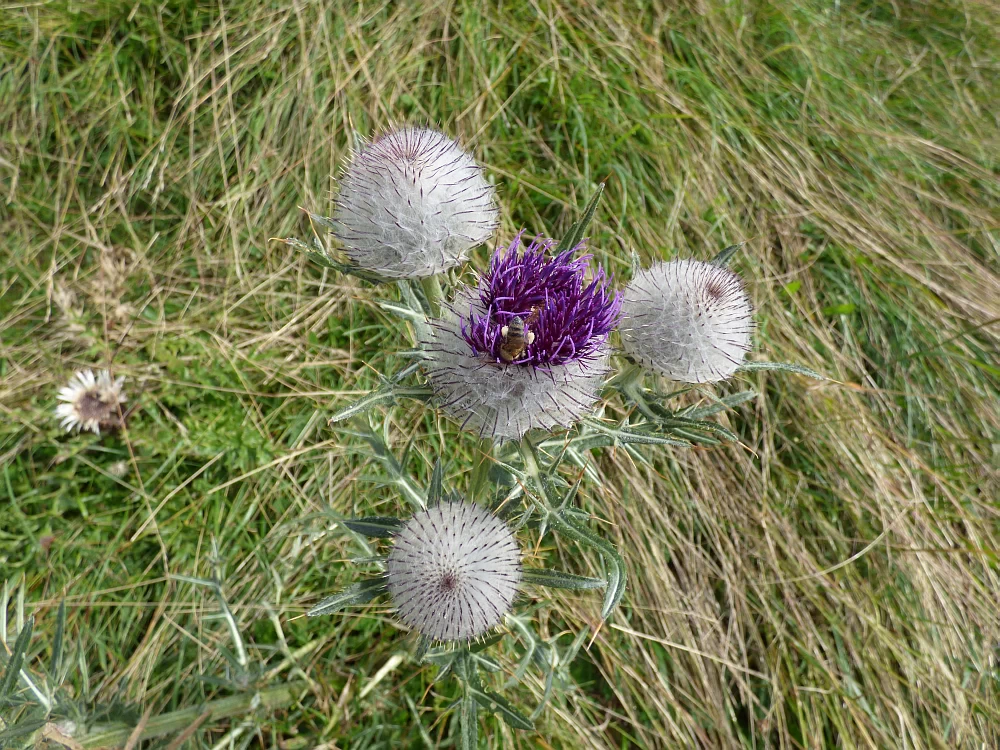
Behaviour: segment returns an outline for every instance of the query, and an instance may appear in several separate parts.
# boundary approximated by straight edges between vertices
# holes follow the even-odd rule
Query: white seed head
[[[656,264],[638,274],[625,290],[619,329],[624,350],[645,367],[674,380],[689,383],[719,382],[735,373],[750,348],[753,329],[752,306],[739,276],[723,267],[695,260],[681,260]]]
[[[431,338],[424,342],[425,354],[424,369],[443,411],[461,423],[462,428],[499,441],[518,440],[530,429],[538,428],[547,430],[570,426],[592,410],[608,370],[609,345],[603,343],[591,357],[543,367],[525,366],[504,366],[486,356],[476,356],[462,334],[460,317],[455,310],[468,310],[473,298],[461,293],[456,299],[455,308],[446,308],[441,318],[431,321]]]
[[[390,278],[409,278],[430,276],[464,262],[468,250],[488,240],[499,223],[494,187],[485,180],[482,168],[456,142],[433,130],[405,127],[387,133],[361,149],[342,176],[334,219],[337,238],[343,243],[345,252],[358,266]]]
[[[479,505],[465,502],[444,502],[414,515],[395,536],[394,545],[388,559],[388,587],[396,610],[403,623],[429,638],[442,641],[468,640],[481,635],[498,625],[510,610],[521,578],[520,550],[511,531],[504,522]]]
[[[67,386],[59,390],[58,399],[63,402],[56,407],[56,416],[62,420],[61,426],[70,432],[74,429],[90,430],[99,435],[101,426],[107,428],[121,426],[120,404],[125,403],[127,399],[122,390],[125,380],[124,376],[113,380],[107,370],[100,371],[96,376],[92,370],[88,369],[74,373]]]

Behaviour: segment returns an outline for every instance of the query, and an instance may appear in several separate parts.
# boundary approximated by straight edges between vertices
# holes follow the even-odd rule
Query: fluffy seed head
[[[480,505],[464,502],[444,502],[414,515],[395,536],[394,545],[388,559],[388,587],[395,607],[402,622],[430,639],[444,641],[468,640],[481,635],[499,624],[510,609],[521,577],[520,551],[512,533],[506,524]]]
[[[486,241],[499,223],[493,188],[485,179],[482,168],[456,142],[433,130],[404,127],[386,133],[359,151],[341,178],[339,194],[333,219],[337,227],[335,234],[343,244],[345,252],[358,266],[390,278],[409,278],[430,276],[464,262],[468,250]]]
[[[645,367],[675,380],[688,383],[716,382],[729,377],[736,371],[750,347],[753,328],[752,307],[739,276],[723,267],[695,260],[681,260],[656,264],[638,274],[625,290],[619,329],[624,350]]]
[[[607,369],[608,335],[617,323],[621,302],[601,267],[596,269],[589,284],[584,278],[589,268],[590,255],[573,256],[582,246],[552,257],[547,254],[554,241],[537,238],[524,249],[520,234],[508,248],[495,251],[489,269],[476,288],[463,288],[441,318],[432,322],[432,336],[425,344],[427,355],[425,369],[444,410],[481,436],[503,440],[518,439],[531,428],[551,429],[572,424],[593,406]],[[517,318],[524,326],[521,340],[514,339]]]
[[[58,399],[63,402],[56,407],[56,416],[62,420],[61,426],[70,432],[74,429],[89,430],[99,434],[101,428],[115,428],[121,426],[120,404],[125,403],[127,399],[122,390],[125,378],[121,377],[113,380],[107,370],[100,371],[96,376],[92,370],[88,369],[74,373],[67,386],[59,390]]]

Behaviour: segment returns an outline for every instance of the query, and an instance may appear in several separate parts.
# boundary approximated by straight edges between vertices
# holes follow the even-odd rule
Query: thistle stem
[[[443,291],[439,280],[437,276],[430,276],[421,279],[421,284],[429,303],[432,316],[437,317],[440,315],[440,302],[443,297]]]

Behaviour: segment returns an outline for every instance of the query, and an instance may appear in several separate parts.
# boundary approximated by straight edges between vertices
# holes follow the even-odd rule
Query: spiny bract
[[[443,641],[469,640],[481,635],[499,624],[512,605],[521,577],[520,551],[512,533],[503,521],[481,506],[466,502],[444,502],[415,514],[396,534],[393,548],[388,559],[387,582],[394,605],[402,622],[428,638]]]
[[[625,290],[619,329],[624,350],[645,367],[674,380],[689,383],[719,382],[735,373],[750,348],[753,328],[752,307],[739,276],[723,267],[694,259],[658,263],[639,273]]]
[[[499,222],[493,187],[486,181],[481,166],[455,142],[435,130],[405,127],[388,132],[359,150],[341,178],[334,219],[336,237],[343,243],[345,253],[359,266],[387,278],[410,278],[431,276],[464,262],[467,251],[489,239]]]

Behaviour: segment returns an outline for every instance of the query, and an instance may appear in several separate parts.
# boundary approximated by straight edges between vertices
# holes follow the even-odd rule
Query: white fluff
[[[489,239],[499,222],[493,187],[485,180],[482,168],[453,140],[434,130],[405,127],[385,134],[360,150],[341,178],[334,220],[336,237],[343,243],[345,252],[358,266],[390,278],[410,278],[431,276],[464,262],[468,251]]]
[[[402,622],[428,638],[443,641],[468,640],[479,636],[498,625],[511,607],[521,578],[520,551],[512,533],[505,523],[481,506],[463,502],[446,502],[415,514],[395,536],[394,546],[388,558],[387,581],[394,605]]]
[[[548,430],[572,425],[593,408],[608,369],[609,346],[603,345],[591,359],[540,368],[529,365],[503,365],[485,356],[475,356],[461,333],[461,320],[456,310],[468,311],[472,298],[465,292],[457,297],[454,309],[446,309],[442,317],[431,322],[432,339],[424,343],[426,354],[424,369],[443,410],[460,422],[462,428],[499,441],[520,439],[529,429],[539,428]]]
[[[125,380],[123,376],[113,380],[107,370],[100,371],[96,376],[91,369],[79,371],[72,376],[68,385],[59,390],[58,399],[63,402],[57,406],[55,411],[57,418],[61,419],[61,426],[68,431],[75,429],[90,430],[99,435],[101,426],[116,426],[120,424],[120,405],[128,400],[122,390]]]
[[[750,348],[753,329],[752,307],[739,276],[725,268],[701,261],[681,260],[656,264],[638,274],[625,290],[619,329],[624,351],[647,368],[674,380],[689,383],[703,383],[721,381],[736,372]]]

